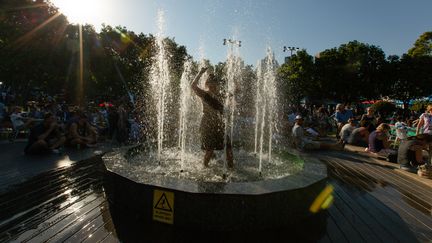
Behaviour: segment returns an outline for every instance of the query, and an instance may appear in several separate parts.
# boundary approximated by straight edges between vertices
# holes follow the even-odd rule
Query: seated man
[[[95,128],[91,126],[85,114],[80,114],[78,120],[72,121],[69,128],[68,133],[68,144],[72,146],[79,146],[84,145],[82,146],[92,147],[97,141],[97,133]]]
[[[31,124],[32,126],[33,119],[25,117],[23,117],[23,115],[21,107],[18,107],[18,106],[14,108],[13,112],[10,116],[11,121],[14,129],[17,131],[19,131],[30,128]]]
[[[348,139],[347,143],[351,145],[363,147],[368,147],[369,135],[369,131],[367,122],[363,121],[362,121],[360,127],[354,129],[351,133]]]
[[[49,113],[44,114],[44,119],[42,123],[35,126],[31,129],[30,134],[27,145],[25,148],[25,154],[43,154],[51,152],[57,153],[60,151],[56,150],[63,145],[66,139],[65,138],[58,128],[58,125],[55,118],[53,114]]]
[[[347,143],[350,136],[353,131],[356,127],[356,124],[354,118],[350,118],[348,121],[348,123],[344,125],[341,129],[339,136],[341,137],[341,142]]]
[[[432,142],[432,135],[424,134],[420,134],[416,136],[408,138],[408,140],[400,144],[398,151],[398,156],[397,160],[400,165],[400,168],[404,170],[416,173],[419,165],[422,165],[428,162],[428,159],[423,156],[423,150],[427,150]]]
[[[304,130],[302,126],[304,121],[302,117],[299,114],[295,119],[296,121],[294,126],[292,130],[292,135],[294,140],[294,144],[297,149],[302,150],[306,150],[327,149],[343,150],[343,145],[342,143],[332,144],[321,143],[317,141],[313,141],[305,136],[304,134]]]

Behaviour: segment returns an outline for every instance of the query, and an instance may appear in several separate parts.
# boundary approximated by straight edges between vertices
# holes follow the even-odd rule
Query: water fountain
[[[224,76],[225,108],[224,113],[226,129],[234,147],[235,170],[227,170],[223,153],[219,152],[216,159],[211,162],[209,168],[204,168],[202,164],[203,153],[200,149],[199,128],[202,107],[201,100],[191,93],[190,84],[198,68],[205,64],[196,64],[190,59],[185,61],[183,74],[180,81],[180,97],[173,97],[170,93],[170,80],[168,58],[164,45],[162,26],[156,38],[157,51],[151,77],[153,109],[146,117],[152,114],[157,118],[154,123],[157,128],[155,138],[137,148],[124,148],[104,156],[103,160],[107,169],[105,184],[107,196],[113,207],[118,208],[126,214],[132,215],[143,222],[159,222],[192,229],[215,230],[238,230],[279,228],[312,216],[309,208],[315,199],[325,186],[327,176],[325,166],[318,161],[293,152],[286,148],[274,145],[277,116],[276,64],[272,51],[268,49],[266,58],[259,63],[257,72],[256,95],[256,102],[250,104],[255,111],[255,121],[238,111],[239,97],[244,97],[241,87],[247,84],[242,80],[242,63],[238,48],[231,47],[228,53]],[[174,98],[178,98],[179,106],[179,120],[170,123],[172,114],[167,114],[167,108]],[[175,134],[167,133],[166,126],[174,126],[178,128]],[[159,24],[163,26],[163,13],[159,14]],[[164,141],[176,139],[174,147]]]

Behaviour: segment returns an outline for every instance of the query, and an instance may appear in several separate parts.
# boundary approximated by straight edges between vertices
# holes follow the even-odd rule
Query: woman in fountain
[[[202,149],[205,150],[204,165],[207,167],[210,160],[214,155],[214,150],[224,150],[224,135],[225,125],[223,119],[223,112],[224,108],[222,104],[222,98],[220,95],[219,82],[213,74],[210,74],[205,83],[207,91],[204,90],[198,87],[198,82],[203,74],[206,72],[207,68],[202,68],[191,85],[191,87],[197,96],[201,98],[203,105],[203,115],[200,128],[201,135]],[[226,136],[226,155],[228,167],[233,169],[233,157],[232,148],[230,143],[230,139]]]

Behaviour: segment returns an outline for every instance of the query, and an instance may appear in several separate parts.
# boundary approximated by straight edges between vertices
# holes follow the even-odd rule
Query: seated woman
[[[376,128],[377,124],[377,118],[375,116],[374,111],[372,107],[368,107],[367,109],[366,107],[366,114],[363,114],[361,118],[361,121],[364,121],[370,124],[368,130],[369,128],[369,133],[373,132]]]
[[[83,145],[88,147],[92,147],[97,141],[97,132],[95,128],[91,126],[87,119],[87,116],[83,114],[79,114],[79,118],[77,121],[73,121],[69,128],[68,139],[68,144],[72,146],[74,146],[79,145],[77,146]]]
[[[393,154],[396,152],[390,149],[389,132],[391,128],[388,124],[382,123],[376,129],[376,130],[371,133],[370,132],[369,138],[368,149],[367,147],[366,151],[379,155],[387,157],[388,155]]]
[[[408,140],[400,144],[398,151],[398,159],[397,159],[401,169],[416,173],[417,171],[417,166],[425,164],[428,160],[423,155],[423,150],[427,150],[432,143],[432,135],[424,134],[420,134],[413,137],[408,138]]]

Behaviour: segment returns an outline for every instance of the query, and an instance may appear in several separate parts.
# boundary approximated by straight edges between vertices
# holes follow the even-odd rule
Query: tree
[[[428,56],[432,56],[432,32],[425,32],[416,40],[413,47],[408,51],[408,55],[413,56],[411,57]]]
[[[342,44],[340,47],[326,50],[320,53],[315,62],[317,73],[317,86],[321,96],[328,96],[320,98],[326,98],[340,100],[347,102],[355,101],[362,98],[375,99],[380,97],[383,93],[383,87],[385,87],[384,79],[382,75],[382,70],[386,62],[384,52],[378,47],[358,42],[359,41],[352,41],[346,44]]]
[[[314,84],[314,66],[313,57],[310,55],[303,49],[290,57],[287,62],[282,65],[278,71],[278,75],[282,83],[282,88],[287,98],[290,103],[299,106],[301,100],[310,93],[312,89],[316,87]]]
[[[409,100],[429,95],[432,91],[432,75],[430,72],[430,67],[432,64],[432,58],[428,57],[414,57],[404,54],[401,59],[393,56],[389,58],[389,62],[386,73],[391,80],[391,89],[389,95],[391,97],[403,101],[405,107],[407,107]]]

